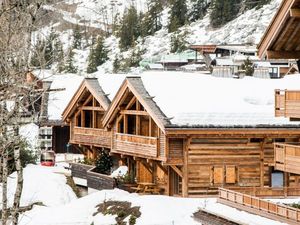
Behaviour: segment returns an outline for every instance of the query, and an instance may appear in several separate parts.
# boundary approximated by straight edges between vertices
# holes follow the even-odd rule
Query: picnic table
[[[139,182],[137,186],[138,187],[132,187],[131,189],[135,191],[136,193],[151,194],[160,194],[160,189],[156,186],[158,185],[154,183],[140,182]]]

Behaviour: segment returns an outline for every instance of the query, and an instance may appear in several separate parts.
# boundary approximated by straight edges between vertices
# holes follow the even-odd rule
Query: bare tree
[[[42,4],[44,0],[0,0],[0,81],[0,171],[2,175],[0,179],[2,183],[2,214],[1,220],[2,225],[6,225],[9,219],[15,225],[18,223],[20,204],[20,200],[23,187],[23,176],[20,158],[20,147],[22,140],[19,134],[20,125],[37,120],[36,113],[39,109],[38,104],[40,98],[41,92],[38,88],[39,84],[37,80],[33,78],[29,72],[31,70],[30,63],[30,51],[32,47],[32,35],[36,30],[36,25],[39,16],[43,15],[40,13]],[[7,195],[7,180],[9,173],[9,163],[14,164],[15,171],[17,172],[17,186],[12,206],[8,206]]]

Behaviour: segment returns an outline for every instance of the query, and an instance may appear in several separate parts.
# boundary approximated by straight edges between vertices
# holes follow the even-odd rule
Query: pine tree
[[[97,71],[97,67],[103,65],[101,64],[105,63],[108,58],[107,53],[108,55],[108,52],[105,47],[104,44],[104,40],[102,36],[101,36],[97,39],[97,43],[96,48],[94,48],[92,47],[89,55],[88,64],[87,73],[92,73]]]
[[[95,54],[95,49],[92,47],[90,51],[88,59],[88,63],[87,72],[88,74],[93,73],[97,71],[96,59]]]
[[[58,36],[58,35],[52,28],[50,33],[46,40],[45,50],[44,52],[45,64],[46,68],[50,68],[54,61],[54,55],[56,54],[56,50],[57,50],[55,47],[56,43],[59,41]]]
[[[253,64],[249,58],[250,57],[248,57],[241,66],[241,69],[244,70],[245,70],[246,77],[247,76],[253,76],[254,71]]]
[[[82,36],[80,32],[80,28],[78,24],[75,27],[74,31],[73,29],[73,48],[76,49],[81,49],[81,44]]]
[[[190,13],[189,14],[189,20],[192,22],[203,18],[207,12],[207,11],[209,4],[207,0],[191,0],[191,4],[192,4]]]
[[[186,50],[187,48],[188,43],[186,41],[186,37],[188,33],[189,32],[185,31],[182,33],[175,32],[171,37],[171,53],[180,53]]]
[[[212,0],[212,11],[210,17],[211,21],[211,25],[214,27],[219,27],[225,24],[233,19],[237,17],[238,13],[239,13],[241,0]]]
[[[186,0],[170,0],[171,7],[171,11],[170,20],[168,28],[169,32],[173,32],[177,30],[180,26],[181,27],[186,24],[187,20],[187,9]]]
[[[129,48],[130,47],[134,46],[136,40],[140,35],[140,31],[139,16],[138,16],[136,8],[133,5],[124,12],[123,18],[121,22],[121,26],[119,34],[120,40],[120,48],[125,50]]]
[[[120,70],[121,66],[120,61],[122,57],[118,56],[116,56],[113,62],[113,73],[117,73],[121,71]]]
[[[103,174],[110,174],[113,163],[112,158],[106,151],[102,150],[100,154],[96,160],[96,162],[95,164],[97,172]]]
[[[261,0],[257,1],[249,0],[245,0],[246,9],[251,9],[256,7],[257,9],[260,8],[266,4],[270,3],[271,0]]]
[[[74,65],[73,63],[74,59],[74,55],[73,50],[71,47],[68,52],[68,56],[66,62],[66,66],[65,64],[64,71],[67,73],[77,73],[77,69]]]
[[[162,28],[161,18],[161,14],[163,10],[163,7],[162,0],[148,0],[148,9],[150,9],[146,13],[142,21],[142,32],[143,36],[149,35],[153,35],[154,33]]]
[[[39,36],[38,38],[31,53],[31,65],[37,68],[44,68],[45,66],[45,60],[44,55],[46,44],[46,42],[42,39]]]

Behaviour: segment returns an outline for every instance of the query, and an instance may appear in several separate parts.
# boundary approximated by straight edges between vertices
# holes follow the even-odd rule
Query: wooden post
[[[124,124],[124,133],[127,134],[128,132],[128,117],[125,113],[124,116],[124,122],[123,120]]]
[[[167,166],[167,186],[165,194],[166,192],[166,195],[170,196],[170,166]]]
[[[85,127],[85,122],[84,111],[82,110],[80,111],[81,115],[81,127]]]
[[[260,154],[260,186],[263,187],[264,187],[264,149],[266,141],[266,139],[265,137],[261,143]]]
[[[184,140],[183,159],[184,163],[183,164],[183,169],[182,186],[182,193],[183,197],[188,197],[188,149],[191,142],[191,138],[189,136],[188,138]]]
[[[140,116],[138,115],[136,115],[136,135],[140,135]],[[136,100],[136,110],[139,111],[140,109],[140,105],[139,101]]]
[[[149,115],[149,137],[153,136],[151,135],[152,131],[152,119]]]

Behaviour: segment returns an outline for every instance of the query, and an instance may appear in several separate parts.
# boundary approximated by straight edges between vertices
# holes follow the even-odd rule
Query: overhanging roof
[[[281,5],[279,9],[268,28],[261,41],[258,47],[259,51],[258,53],[261,58],[278,59],[300,59],[300,0],[283,0]]]
[[[63,120],[64,122],[71,113],[72,115],[72,113],[77,106],[76,104],[83,94],[84,94],[85,90],[88,90],[104,109],[105,110],[107,110],[110,104],[110,101],[106,94],[101,87],[98,82],[97,78],[85,78],[78,89],[69,103],[65,109],[62,115],[63,115]]]

